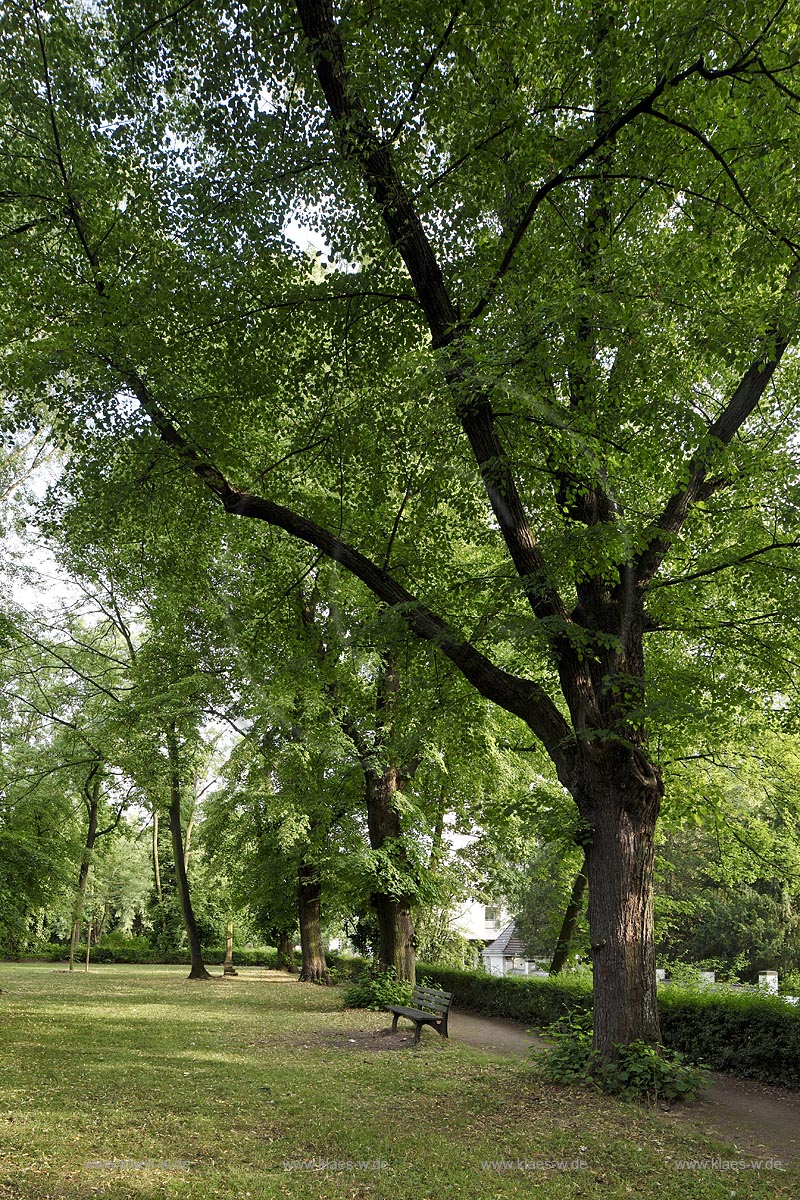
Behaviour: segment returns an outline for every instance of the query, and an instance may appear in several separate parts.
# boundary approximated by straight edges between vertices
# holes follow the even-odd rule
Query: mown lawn
[[[495,1197],[664,1197],[668,1200],[720,1200],[800,1196],[800,1171],[786,1170],[683,1169],[674,1164],[689,1159],[742,1159],[734,1150],[676,1127],[668,1115],[545,1085],[526,1062],[495,1056],[424,1033],[420,1049],[374,1050],[354,1035],[387,1027],[385,1015],[340,1010],[340,992],[284,981],[267,971],[247,969],[235,980],[188,984],[185,968],[103,966],[73,976],[51,965],[0,964],[0,1065],[0,1199],[57,1200],[100,1196],[127,1200],[297,1197],[305,1200],[374,1197],[379,1200],[482,1200]]]

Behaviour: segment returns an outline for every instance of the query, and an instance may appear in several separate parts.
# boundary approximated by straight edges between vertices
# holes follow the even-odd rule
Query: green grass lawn
[[[358,1034],[388,1027],[385,1015],[341,1010],[341,991],[297,984],[260,969],[244,970],[236,980],[187,983],[185,968],[102,966],[72,975],[50,965],[0,964],[2,1035],[0,1039],[0,1199],[5,1200],[174,1197],[183,1200],[276,1197],[411,1200],[484,1200],[495,1197],[654,1197],[720,1200],[800,1196],[800,1171],[684,1169],[674,1165],[686,1159],[741,1158],[728,1146],[696,1136],[665,1114],[544,1084],[528,1064],[444,1041],[428,1029],[418,1049],[376,1050]]]

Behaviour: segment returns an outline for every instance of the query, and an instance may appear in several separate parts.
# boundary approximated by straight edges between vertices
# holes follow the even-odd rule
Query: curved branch
[[[447,26],[441,37],[426,61],[418,77],[413,86],[408,99],[404,105],[401,115],[388,138],[389,143],[394,142],[405,124],[410,110],[419,96],[425,81],[451,36],[464,6],[460,1],[455,7]]]
[[[756,407],[790,343],[789,333],[778,334],[774,329],[770,335],[775,339],[774,350],[769,360],[758,359],[749,366],[723,411],[709,427],[705,444],[695,454],[688,467],[688,481],[685,487],[673,494],[661,515],[652,523],[646,548],[634,562],[636,583],[640,588],[647,585],[660,568],[676,534],[680,531],[694,505],[719,486],[719,481],[707,479],[715,445],[727,446]],[[790,288],[800,275],[800,268],[795,268],[790,275]]]
[[[651,113],[653,104],[663,95],[697,74],[708,81],[743,73],[752,63],[742,58],[728,69],[709,70],[702,55],[697,61],[671,77],[662,77],[648,94],[610,121],[602,131],[565,165],[537,187],[510,240],[505,252],[495,272],[477,303],[460,324],[459,328],[464,328],[481,316],[495,295],[503,279],[510,269],[517,252],[541,205],[551,192],[570,180],[574,173],[614,141],[619,133],[642,115]]]
[[[723,155],[703,132],[686,122],[679,120],[651,107],[647,114],[674,128],[686,133],[699,143],[719,165],[747,210],[752,216],[756,224],[772,237],[790,249],[796,257],[800,252],[800,246],[772,227],[762,218],[751,202],[735,173]]]
[[[757,549],[730,561],[690,573],[684,576],[656,581],[652,585],[652,589],[675,586],[713,575],[725,570],[742,565],[764,554],[774,550],[787,549],[795,549],[800,547],[800,541],[794,540],[789,542],[777,542]]]
[[[437,647],[483,696],[523,720],[544,745],[563,780],[571,774],[574,736],[569,724],[542,686],[533,680],[513,675],[494,664],[374,562],[332,532],[286,507],[232,486],[218,468],[204,457],[164,414],[139,375],[131,371],[121,371],[161,439],[171,447],[231,515],[262,521],[312,545],[349,571],[398,614],[412,632]]]

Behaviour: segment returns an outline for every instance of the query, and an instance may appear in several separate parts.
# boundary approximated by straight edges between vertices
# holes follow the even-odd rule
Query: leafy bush
[[[274,969],[277,965],[277,950],[267,947],[246,949],[234,947],[233,952],[233,958],[234,966],[256,966]],[[225,961],[225,946],[203,948],[203,953],[207,964],[220,965]]]
[[[364,968],[364,960],[344,955],[337,952],[330,952],[325,955],[329,968],[329,973],[333,983],[342,983],[354,979]]]
[[[343,999],[344,1007],[362,1008],[383,1011],[390,1005],[409,1005],[412,992],[412,984],[404,980],[398,980],[394,968],[383,970],[375,964],[370,964],[359,972],[354,982],[349,985],[345,991]]]
[[[151,942],[147,937],[124,934],[120,929],[114,929],[102,935],[100,945],[104,948],[113,948],[120,951],[130,950],[134,951],[148,951],[154,949]]]
[[[90,962],[98,964],[136,964],[189,965],[190,959],[188,949],[157,950],[142,938],[119,939],[110,935],[91,949]],[[277,959],[277,950],[270,948],[234,950],[234,964],[241,966],[252,966],[275,967]],[[34,953],[25,957],[56,962],[68,961],[69,955],[69,944],[50,943],[39,945]],[[225,953],[225,947],[204,947],[203,954],[207,965],[223,964]],[[76,962],[85,961],[86,944],[80,944],[76,951]]]
[[[427,961],[433,961],[442,966],[462,970],[471,970],[475,968],[476,952],[474,944],[459,932],[449,928],[446,918],[442,919],[440,911],[435,909],[432,914],[422,914],[415,925],[415,937],[419,956]]]
[[[618,1048],[618,1057],[613,1061],[602,1064],[597,1072],[597,1080],[602,1091],[628,1099],[645,1100],[652,1104],[693,1101],[707,1082],[707,1073],[703,1067],[688,1062],[680,1051],[669,1050],[662,1046],[655,1047],[639,1040]]]
[[[549,1026],[547,1031],[554,1041],[554,1045],[546,1050],[533,1050],[531,1054],[546,1079],[551,1082],[591,1084],[593,1059],[591,1022],[591,1013],[570,1013],[563,1016]]]
[[[618,1057],[610,1062],[601,1062],[592,1046],[592,1032],[587,1014],[572,1014],[551,1025],[548,1031],[555,1043],[552,1048],[532,1052],[545,1078],[552,1082],[575,1084],[579,1083],[627,1100],[647,1101],[651,1104],[685,1102],[695,1099],[706,1082],[706,1074],[703,1068],[687,1063],[681,1053],[638,1041],[618,1047]]]
[[[800,996],[800,970],[793,970],[779,977],[779,992],[783,995],[789,995]]]
[[[126,946],[106,945],[102,943],[91,947],[90,962],[98,964],[109,963],[140,964],[153,964],[165,961],[165,956],[152,947],[144,946]],[[76,948],[76,962],[85,961],[86,953],[86,947],[83,943]],[[62,948],[62,958],[69,959],[69,947]],[[189,959],[187,954],[186,960],[188,964]]]

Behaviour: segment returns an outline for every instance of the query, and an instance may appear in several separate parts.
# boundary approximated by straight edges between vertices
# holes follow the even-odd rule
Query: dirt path
[[[719,1073],[712,1073],[712,1082],[699,1101],[688,1107],[665,1110],[665,1116],[676,1123],[685,1122],[735,1145],[739,1149],[759,1156],[785,1159],[800,1159],[800,1094]],[[452,1040],[512,1056],[525,1056],[533,1046],[543,1047],[546,1043],[527,1033],[524,1026],[508,1020],[480,1017],[453,1010],[450,1015],[449,1029]]]

